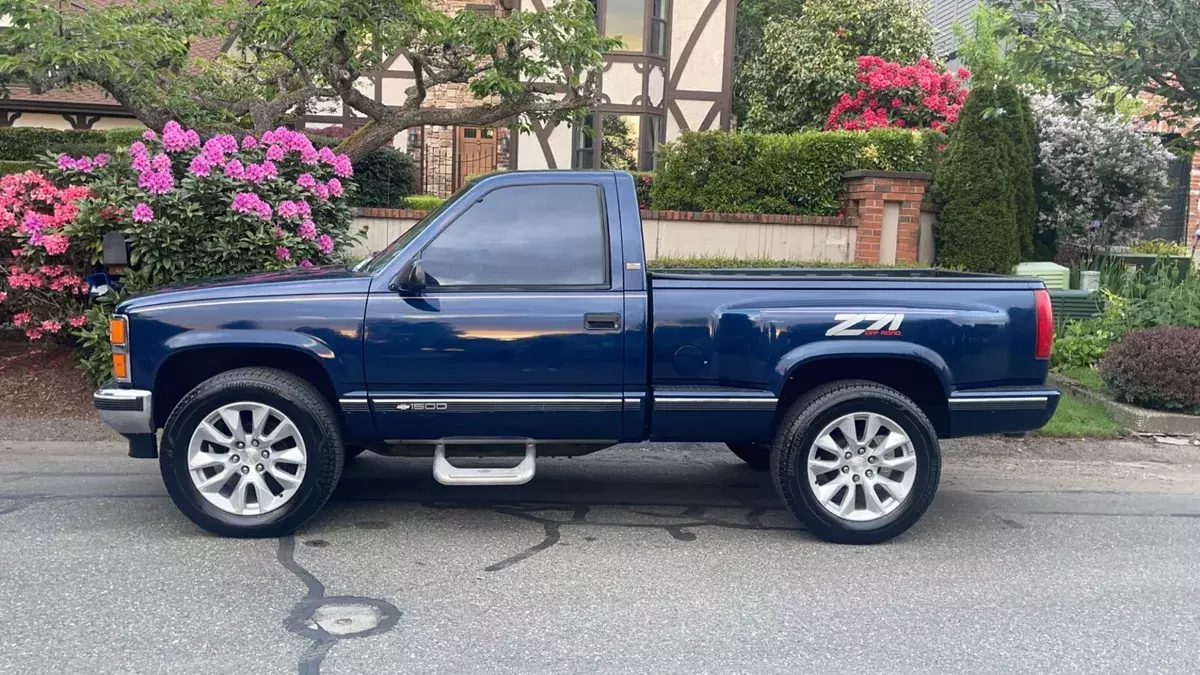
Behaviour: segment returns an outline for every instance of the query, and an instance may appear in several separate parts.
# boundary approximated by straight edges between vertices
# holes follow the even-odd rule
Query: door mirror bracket
[[[428,282],[427,276],[423,268],[422,262],[418,259],[414,259],[405,263],[396,277],[390,286],[391,290],[396,291],[419,292],[427,286]]]

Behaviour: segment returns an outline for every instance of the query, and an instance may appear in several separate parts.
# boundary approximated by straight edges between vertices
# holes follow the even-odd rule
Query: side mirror
[[[406,291],[419,291],[423,289],[427,286],[427,276],[419,259],[414,259],[406,263],[402,268],[392,286],[393,290]]]

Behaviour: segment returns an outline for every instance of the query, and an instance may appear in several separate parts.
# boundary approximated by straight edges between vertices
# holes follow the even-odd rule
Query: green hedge
[[[32,162],[39,159],[47,152],[64,153],[74,155],[93,155],[103,152],[112,152],[118,148],[127,146],[139,139],[143,130],[135,128],[125,128],[107,131],[91,130],[59,130],[31,127],[0,128],[0,160]]]
[[[379,148],[371,152],[354,164],[354,180],[358,187],[352,206],[392,208],[402,208],[407,197],[413,192],[415,173],[413,157],[405,153],[391,148]]]
[[[29,161],[22,161],[0,160],[0,176],[25,172],[36,167],[36,163]]]
[[[946,137],[938,132],[917,132],[901,130],[874,130],[867,132],[834,131],[785,134],[763,134],[712,132],[686,132],[678,139],[659,148],[660,169],[655,173],[651,195],[654,208],[662,210],[823,215],[836,215],[841,210],[842,175],[849,170],[933,171]]]
[[[446,200],[443,198],[432,195],[411,195],[405,199],[404,208],[426,211],[433,210]]]

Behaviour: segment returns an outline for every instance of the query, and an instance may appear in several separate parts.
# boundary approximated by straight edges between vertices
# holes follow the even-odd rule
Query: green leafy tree
[[[957,52],[958,59],[971,70],[973,82],[978,86],[999,81],[1010,81],[1018,83],[1033,83],[1037,76],[1018,67],[1006,46],[1019,27],[1010,14],[1006,10],[980,3],[970,14],[969,29],[958,21],[953,22],[951,30],[958,45]]]
[[[513,119],[519,127],[536,120],[575,118],[595,102],[603,53],[620,42],[597,35],[592,4],[586,0],[560,0],[545,11],[492,16],[466,10],[449,17],[426,0],[267,0],[256,3],[233,0],[142,0],[86,6],[30,0],[0,0],[0,13],[11,18],[13,26],[0,32],[0,89],[23,85],[38,91],[84,83],[99,86],[151,128],[160,129],[173,118],[205,132],[247,129],[261,134],[314,109],[345,107],[365,117],[368,122],[338,148],[357,160],[409,127],[426,125],[489,125]],[[395,56],[411,65],[415,79],[398,105],[385,105],[361,89],[368,73],[385,69]],[[432,102],[428,92],[438,86],[468,87],[474,102],[453,107]],[[196,59],[193,49],[201,40],[233,39],[236,47],[213,59]],[[380,45],[401,46],[395,52]]]
[[[1013,36],[1017,46],[1013,59],[1027,72],[1036,72],[1044,76],[1047,89],[1068,99],[1098,96],[1111,107],[1117,107],[1131,96],[1142,92],[1158,99],[1141,110],[1142,117],[1158,120],[1192,120],[1200,116],[1200,4],[1194,0],[1107,0],[1103,2],[1076,0],[1046,2],[1039,0],[1005,0],[1000,4],[1024,20]],[[1200,126],[1185,125],[1192,141],[1200,141]]]
[[[765,27],[772,22],[800,17],[804,6],[804,0],[739,0],[737,7],[734,64],[735,71],[733,109],[734,113],[739,121],[745,118],[747,107],[744,70],[747,63],[755,58],[762,50],[762,40]]]
[[[915,63],[920,57],[932,55],[932,31],[923,6],[909,0],[808,0],[799,18],[773,21],[764,29],[761,50],[747,63],[742,73],[743,89],[746,102],[746,127],[752,131],[787,132],[808,128],[821,128],[840,95],[854,88],[858,57],[869,55],[900,63]]]
[[[935,179],[934,191],[942,205],[934,230],[938,261],[942,266],[959,267],[975,272],[1010,273],[1019,260],[1016,193],[1012,179],[1016,153],[1006,118],[1015,116],[1015,110],[1004,108],[1007,96],[992,86],[975,89],[966,102]]]
[[[1009,164],[1009,178],[1014,192],[1017,233],[1021,260],[1031,260],[1034,256],[1034,241],[1037,224],[1038,209],[1034,178],[1037,154],[1036,145],[1036,127],[1028,99],[1012,82],[1002,81],[996,85],[997,107],[993,112],[1003,125],[1013,152],[1012,160]]]

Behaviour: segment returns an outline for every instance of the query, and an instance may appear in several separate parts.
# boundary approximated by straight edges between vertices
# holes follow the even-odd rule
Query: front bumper
[[[154,434],[155,430],[153,418],[152,395],[150,391],[119,388],[115,380],[110,380],[93,394],[93,403],[101,419],[105,424],[119,433],[126,436],[148,434]]]

